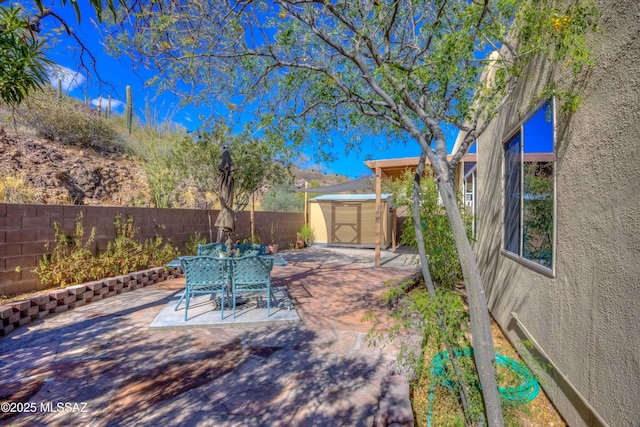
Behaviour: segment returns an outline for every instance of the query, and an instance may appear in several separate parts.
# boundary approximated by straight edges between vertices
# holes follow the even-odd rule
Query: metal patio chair
[[[187,314],[190,302],[192,297],[197,294],[214,294],[219,293],[221,300],[221,318],[224,319],[225,294],[229,278],[228,273],[228,260],[212,256],[197,256],[193,257],[181,257],[182,268],[186,279],[186,287],[183,295],[176,306],[174,310],[177,310],[182,300],[185,299],[185,322],[187,319]]]
[[[236,305],[236,294],[243,293],[266,291],[267,318],[270,316],[270,310],[272,293],[271,288],[271,271],[273,267],[274,258],[269,258],[258,256],[244,256],[246,257],[235,258],[231,260],[231,273],[232,293],[233,315],[235,319]]]
[[[227,246],[222,243],[210,243],[206,244],[198,244],[197,253],[198,256],[218,256],[221,252],[225,254],[227,253]]]

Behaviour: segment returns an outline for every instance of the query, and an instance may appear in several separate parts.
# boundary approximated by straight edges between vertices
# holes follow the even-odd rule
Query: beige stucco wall
[[[596,413],[610,426],[640,426],[640,1],[595,1],[602,13],[601,32],[588,38],[597,64],[586,82],[579,110],[570,117],[559,115],[556,141],[557,167],[556,266],[555,277],[549,277],[505,256],[501,251],[503,234],[503,162],[502,141],[535,104],[532,94],[541,89],[547,77],[563,85],[563,70],[553,70],[544,61],[529,70],[531,77],[517,94],[517,102],[509,103],[478,143],[478,169],[479,177],[477,254],[491,312],[514,344],[534,337],[547,357],[534,350],[525,352],[525,356],[540,363],[536,370],[546,391],[570,426],[600,426]],[[585,398],[586,405],[571,388],[570,384]],[[520,324],[510,314],[516,312]]]
[[[315,239],[314,243],[321,244],[325,244],[328,242],[328,238],[330,231],[328,228],[331,220],[331,211],[326,212],[322,209],[322,205],[320,203],[313,201],[309,201],[308,208],[309,206],[309,224],[314,229]]]

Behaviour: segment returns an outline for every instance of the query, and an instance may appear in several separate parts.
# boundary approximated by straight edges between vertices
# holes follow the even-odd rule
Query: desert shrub
[[[303,193],[297,193],[287,189],[285,186],[275,186],[266,191],[261,205],[263,210],[277,212],[300,212],[304,211],[304,197]]]
[[[31,95],[17,113],[19,123],[34,129],[38,136],[52,140],[58,139],[65,144],[81,147],[90,147],[97,150],[112,151],[121,149],[121,145],[116,131],[111,124],[88,106],[73,98],[64,96],[59,99],[54,91],[47,90]]]
[[[153,238],[141,242],[135,238],[139,230],[135,227],[133,217],[129,216],[123,221],[121,215],[117,215],[114,220],[116,235],[115,239],[109,243],[105,252],[98,254],[99,264],[94,275],[98,278],[112,276],[163,265],[179,256],[179,251],[158,234]]]
[[[34,271],[42,283],[54,287],[67,286],[119,275],[148,268],[162,266],[179,256],[179,251],[161,236],[157,234],[154,238],[140,242],[135,238],[138,231],[134,224],[133,217],[129,216],[123,221],[121,216],[117,215],[114,220],[114,225],[116,229],[116,236],[113,242],[109,242],[105,251],[99,252],[92,250],[95,234],[95,226],[91,230],[89,236],[85,239],[85,232],[82,223],[82,213],[76,219],[75,231],[68,235],[63,232],[58,223],[54,223],[55,239],[56,245],[51,254],[45,256],[39,261],[39,265]]]
[[[147,124],[138,128],[129,136],[123,139],[126,148],[132,152],[141,160],[153,198],[154,206],[161,208],[167,208],[175,205],[176,188],[179,182],[174,163],[176,154],[174,148],[178,141],[184,138],[185,132],[182,128],[172,126],[169,121],[154,125],[149,124],[147,119]],[[195,196],[191,191],[179,192],[182,200],[178,201],[181,206],[195,207]]]
[[[304,224],[301,228],[299,232],[298,232],[303,242],[311,244],[315,241],[315,233],[313,227],[312,227],[308,224]]]
[[[402,179],[394,184],[394,202],[397,207],[406,206],[408,214],[407,220],[402,225],[401,243],[417,250],[417,242],[414,221],[420,221],[420,228],[422,232],[432,278],[436,284],[451,289],[456,282],[462,281],[462,272],[455,243],[445,208],[439,201],[439,194],[432,170],[427,170],[421,181],[421,197],[419,210],[420,218],[414,220],[412,205],[412,192],[414,176],[409,173],[405,174]],[[472,216],[468,215],[466,209],[460,204],[460,211],[467,230],[468,237],[471,238]]]
[[[16,174],[0,174],[0,203],[35,203],[39,201],[39,191],[32,184],[27,181],[23,172],[20,172]]]
[[[62,231],[59,223],[54,222],[55,244],[52,253],[44,256],[40,259],[38,267],[34,270],[41,283],[55,287],[76,284],[91,280],[91,272],[95,264],[93,251],[91,249],[95,235],[95,227],[91,229],[89,236],[85,239],[84,229],[82,223],[82,214],[79,214],[75,222],[75,229],[73,233],[67,235]],[[49,241],[46,245],[47,249],[51,246]]]
[[[197,255],[198,244],[206,244],[208,240],[197,231],[190,235],[188,240],[185,244],[185,252],[187,256],[193,256]]]

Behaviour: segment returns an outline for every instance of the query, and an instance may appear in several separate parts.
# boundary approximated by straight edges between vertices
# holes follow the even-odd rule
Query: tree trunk
[[[441,173],[438,173],[438,188],[449,219],[453,235],[460,260],[468,301],[474,352],[474,357],[480,381],[489,426],[504,427],[500,400],[497,387],[496,372],[494,365],[495,353],[491,331],[487,302],[474,253],[471,248],[457,203],[452,179],[444,179]]]
[[[429,296],[433,299],[437,297],[434,283],[431,277],[429,267],[421,226],[420,203],[420,185],[421,177],[424,171],[426,154],[423,150],[416,171],[412,188],[412,210],[414,227],[422,274],[428,291]],[[453,348],[447,339],[447,327],[442,310],[439,309],[437,314],[439,326],[443,332],[443,341],[453,367],[458,377],[458,381],[460,385],[459,393],[465,416],[468,423],[472,423],[471,417],[469,411],[469,399],[468,392],[469,388],[458,362],[456,354]]]

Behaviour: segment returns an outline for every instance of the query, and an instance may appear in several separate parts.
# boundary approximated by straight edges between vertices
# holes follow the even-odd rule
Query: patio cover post
[[[250,227],[251,243],[255,242],[255,192],[251,194],[251,201],[250,220]]]
[[[304,193],[304,224],[307,225],[308,223],[308,193],[306,190]],[[305,179],[305,191],[308,187],[308,183]]]
[[[397,247],[397,213],[395,207],[392,211],[392,247],[394,251]]]
[[[375,261],[374,263],[375,267],[380,267],[381,263],[381,187],[382,171],[381,167],[376,167],[375,171],[376,181],[376,213],[375,220],[376,218],[375,233]]]

